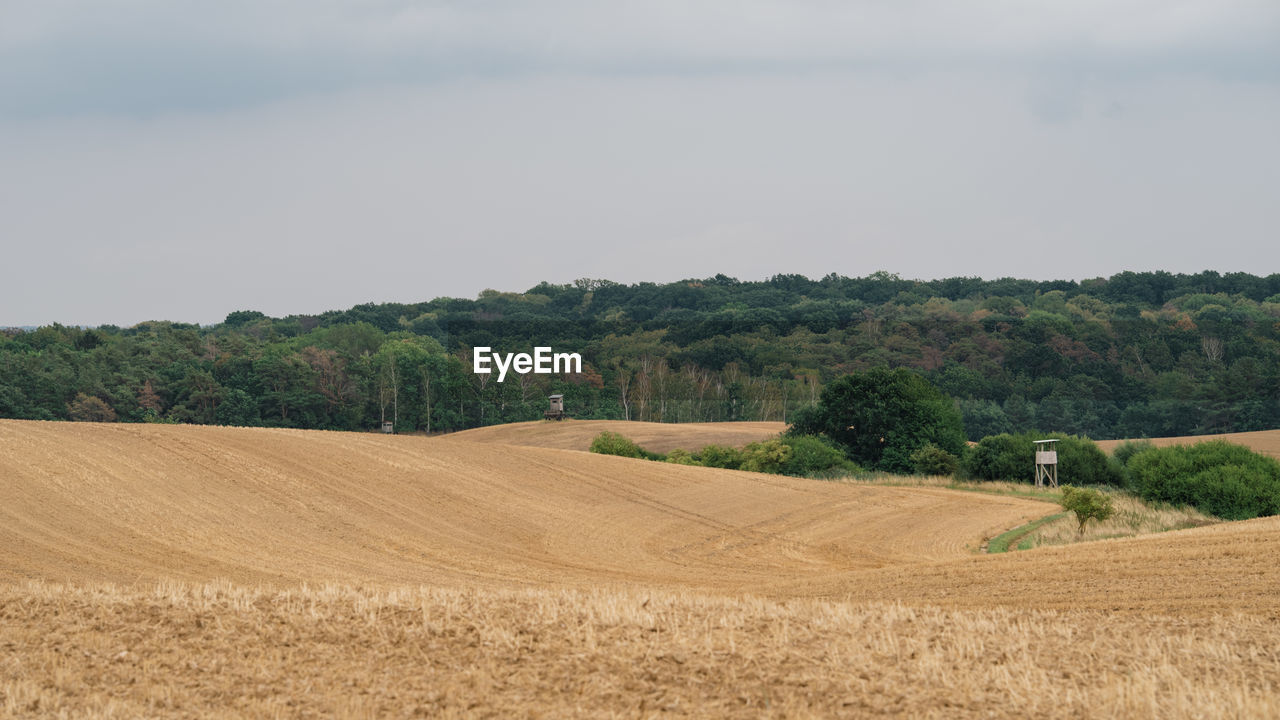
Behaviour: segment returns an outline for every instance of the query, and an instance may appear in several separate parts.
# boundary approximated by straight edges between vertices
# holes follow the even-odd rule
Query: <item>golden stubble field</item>
[[[588,451],[591,441],[603,431],[620,433],[651,452],[666,453],[677,448],[694,451],[711,444],[738,447],[780,435],[789,426],[781,422],[726,422],[673,424],[652,422],[568,419],[556,422],[534,421],[484,427],[455,433],[455,438],[479,442]]]
[[[651,716],[810,717],[888,715],[919,717],[1266,717],[1280,714],[1280,520],[1265,519],[1136,538],[989,556],[974,553],[985,538],[1057,508],[1033,501],[939,489],[825,483],[467,440],[257,429],[0,422],[0,715],[18,717],[647,717]]]

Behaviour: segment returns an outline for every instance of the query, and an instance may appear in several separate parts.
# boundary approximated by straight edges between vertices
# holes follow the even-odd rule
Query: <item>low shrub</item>
[[[950,476],[955,475],[959,467],[959,459],[951,453],[933,444],[928,444],[918,449],[911,454],[911,462],[916,473],[921,475],[938,476]]]
[[[968,449],[962,459],[961,467],[967,477],[984,480],[1004,480],[1018,482],[1034,478],[1034,446],[1029,437],[1004,433],[982,438],[977,445]]]
[[[608,431],[603,431],[593,440],[589,448],[590,452],[624,457],[655,460],[665,460],[666,456],[648,451],[639,446],[629,439],[619,433]]]
[[[1127,466],[1131,458],[1138,453],[1154,448],[1154,444],[1149,440],[1131,440],[1123,442],[1116,446],[1112,453],[1112,457],[1123,466]]]
[[[604,431],[594,438],[589,448],[591,452],[626,457],[663,461],[675,464],[730,469],[805,477],[857,472],[860,468],[846,458],[845,453],[819,437],[801,435],[770,439],[749,444],[742,449],[718,445],[708,445],[696,452],[678,448],[665,455],[647,451],[619,433]]]
[[[735,448],[717,445],[706,445],[697,455],[700,462],[703,466],[730,469],[740,469],[744,459],[742,451]]]
[[[809,435],[789,435],[781,438],[781,442],[790,448],[791,452],[779,469],[782,474],[800,477],[808,477],[818,475],[828,475],[836,471],[854,472],[859,469],[853,462],[848,460],[844,452],[821,437]]]
[[[676,448],[667,454],[666,462],[675,464],[695,466],[701,465],[701,463],[695,455],[687,450],[680,448]]]
[[[742,451],[742,461],[739,468],[746,471],[780,474],[781,469],[789,458],[792,451],[790,446],[784,443],[779,439],[775,438],[767,440],[748,444]]]

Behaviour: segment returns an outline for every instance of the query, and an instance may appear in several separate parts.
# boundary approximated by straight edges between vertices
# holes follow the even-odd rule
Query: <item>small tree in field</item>
[[[1062,487],[1062,498],[1060,502],[1063,508],[1074,513],[1079,524],[1079,533],[1083,534],[1086,522],[1091,519],[1102,521],[1111,517],[1114,511],[1111,498],[1107,495],[1096,490],[1072,487],[1067,485]]]

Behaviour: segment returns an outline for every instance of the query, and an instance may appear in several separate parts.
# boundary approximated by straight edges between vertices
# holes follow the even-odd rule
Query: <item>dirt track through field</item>
[[[273,585],[324,582],[490,586],[587,586],[599,583],[647,584],[765,593],[784,586],[788,594],[840,592],[829,580],[860,570],[965,557],[990,536],[1053,510],[1045,503],[935,489],[856,486],[609,457],[560,450],[480,444],[457,439],[257,429],[0,421],[0,578],[69,581],[226,580]]]

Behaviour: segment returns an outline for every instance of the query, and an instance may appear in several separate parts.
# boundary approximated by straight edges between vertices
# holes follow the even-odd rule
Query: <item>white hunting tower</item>
[[[1057,453],[1056,448],[1057,438],[1034,441],[1036,446],[1035,461],[1035,485],[1041,488],[1047,484],[1052,488],[1058,488]]]

